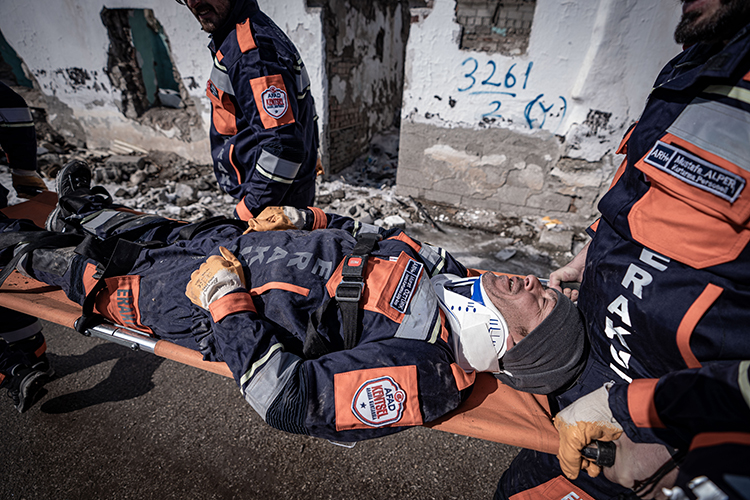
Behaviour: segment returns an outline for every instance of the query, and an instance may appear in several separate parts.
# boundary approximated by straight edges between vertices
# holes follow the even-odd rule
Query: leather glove
[[[44,182],[38,172],[19,169],[11,169],[12,177],[12,184],[19,198],[29,199],[47,190],[46,184]]]
[[[306,218],[304,212],[293,207],[287,206],[266,207],[257,217],[248,220],[248,229],[242,234],[247,234],[251,232],[257,232],[277,230],[297,229],[301,229],[305,226]]]
[[[220,247],[220,255],[212,255],[201,265],[199,269],[193,272],[186,288],[185,294],[194,304],[207,310],[212,303],[227,294],[240,287],[245,287],[244,271],[238,259],[224,247]]]
[[[590,477],[595,477],[601,472],[601,468],[594,463],[582,457],[581,450],[595,440],[613,441],[619,438],[623,431],[619,423],[615,420],[609,407],[608,398],[608,390],[612,383],[608,383],[596,390],[580,398],[557,414],[554,419],[554,423],[559,433],[560,439],[559,451],[557,456],[562,470],[569,479],[576,479],[581,469],[586,470]]]

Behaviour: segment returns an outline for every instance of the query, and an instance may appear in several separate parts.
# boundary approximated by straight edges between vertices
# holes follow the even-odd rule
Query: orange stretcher
[[[549,453],[556,453],[559,439],[551,420],[547,397],[520,392],[506,386],[489,374],[481,373],[477,376],[471,396],[457,409],[438,420],[424,425],[430,428]],[[0,305],[58,324],[72,328],[81,313],[81,307],[68,299],[62,290],[23,276],[15,270],[0,288]],[[135,350],[143,350],[171,360],[228,377],[233,376],[226,364],[204,361],[200,353],[174,344],[168,341],[146,336],[141,332],[117,325],[104,324],[88,329],[87,334],[129,347]],[[2,210],[8,217],[30,219],[42,228],[48,213],[55,207],[57,198],[55,193],[45,192],[31,200]]]

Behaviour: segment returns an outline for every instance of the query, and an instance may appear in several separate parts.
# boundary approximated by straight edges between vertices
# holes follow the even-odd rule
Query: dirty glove
[[[201,265],[199,269],[193,272],[184,294],[195,304],[207,310],[212,303],[222,297],[236,289],[245,286],[244,272],[238,259],[224,247],[220,247],[220,255],[212,255]]]
[[[248,220],[248,228],[243,234],[254,232],[270,231],[275,230],[302,229],[305,225],[306,217],[304,212],[293,207],[287,206],[275,206],[266,208],[256,217]]]
[[[581,450],[595,440],[613,441],[619,438],[623,431],[619,423],[615,420],[609,407],[608,398],[608,390],[612,383],[608,383],[600,388],[580,398],[557,414],[554,419],[554,423],[559,433],[560,439],[559,451],[557,456],[562,470],[569,479],[576,479],[581,469],[586,470],[591,477],[596,477],[601,471],[601,467],[582,457]]]
[[[35,171],[31,170],[11,169],[12,175],[12,184],[19,198],[29,199],[47,190],[46,185],[39,174]]]

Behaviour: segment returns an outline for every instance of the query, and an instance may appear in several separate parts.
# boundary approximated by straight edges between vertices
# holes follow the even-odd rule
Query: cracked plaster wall
[[[332,0],[326,3],[326,62],[330,81],[328,135],[331,173],[347,166],[367,149],[374,134],[392,127],[399,120],[403,82],[403,66],[409,15],[406,2],[389,0]]]
[[[205,86],[209,76],[212,62],[207,46],[209,39],[187,8],[173,1],[153,2],[138,0],[50,0],[42,2],[0,2],[0,30],[23,61],[51,105],[47,112],[52,126],[65,136],[72,137],[72,130],[82,131],[88,147],[107,149],[115,138],[147,149],[172,151],[200,163],[211,163],[208,139],[208,128],[210,120],[210,102],[205,95]],[[201,119],[185,134],[178,133],[177,129],[163,122],[146,125],[125,117],[121,111],[121,92],[113,87],[106,72],[109,39],[99,14],[105,5],[109,9],[152,9],[156,18],[161,24],[169,41],[174,65],[182,80],[186,94],[182,97],[191,101]],[[321,13],[321,9],[307,8],[304,0],[288,0],[284,2],[259,0],[260,8],[277,22],[299,49],[312,81],[311,91],[322,120],[327,119],[320,104],[326,99]]]
[[[572,225],[586,224],[595,216],[598,197],[605,191],[621,158],[613,154],[628,127],[638,118],[659,69],[681,49],[672,41],[672,33],[681,13],[678,3],[647,0],[538,0],[526,55],[511,56],[459,49],[460,28],[455,18],[455,0],[437,0],[428,8],[413,9],[406,56],[398,176],[399,192],[450,205],[499,210],[510,215],[553,215]]]

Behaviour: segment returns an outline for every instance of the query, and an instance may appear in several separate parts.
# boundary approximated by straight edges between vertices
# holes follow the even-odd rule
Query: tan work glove
[[[247,234],[251,232],[256,232],[293,229],[300,229],[304,227],[305,223],[305,218],[303,213],[299,210],[293,207],[287,206],[266,207],[257,217],[248,220],[248,229],[242,234]]]
[[[245,286],[244,272],[238,259],[224,247],[220,247],[220,255],[212,255],[201,265],[199,269],[193,272],[184,294],[195,304],[207,310],[212,303],[235,289]]]
[[[580,451],[595,440],[612,441],[618,439],[623,432],[622,426],[614,419],[608,403],[608,389],[613,384],[609,383],[596,390],[580,398],[557,414],[554,419],[554,423],[559,433],[560,439],[559,451],[557,456],[562,470],[568,478],[572,480],[577,478],[581,469],[586,470],[590,477],[596,477],[601,471],[601,467],[583,457]]]
[[[12,177],[12,184],[19,198],[29,199],[47,190],[46,184],[44,182],[38,172],[19,169],[11,169]]]

